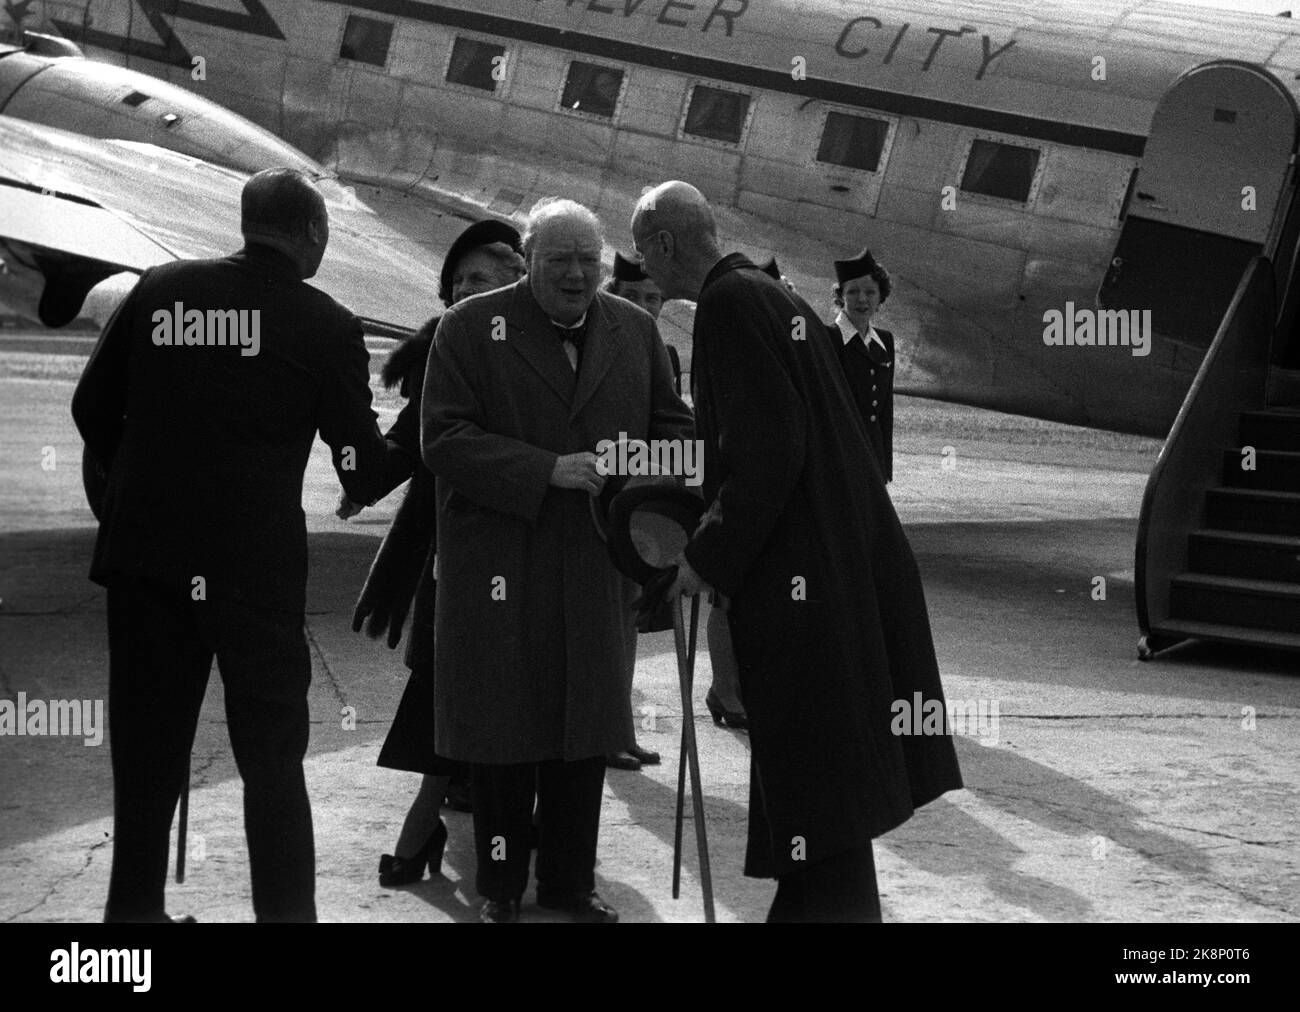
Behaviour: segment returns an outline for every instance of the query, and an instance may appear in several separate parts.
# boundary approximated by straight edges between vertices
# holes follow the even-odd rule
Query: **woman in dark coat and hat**
[[[380,857],[379,884],[393,887],[422,879],[426,865],[437,874],[448,833],[439,811],[453,778],[466,782],[465,766],[437,754],[434,740],[433,629],[435,593],[436,523],[435,478],[422,463],[417,463],[403,501],[373,563],[354,615],[353,628],[377,639],[387,629],[389,647],[396,647],[407,611],[413,606],[411,632],[405,657],[411,675],[377,763],[382,767],[423,773],[422,785],[408,812],[393,855]],[[519,232],[510,224],[490,219],[472,224],[452,242],[440,274],[440,298],[448,308],[464,298],[514,283],[526,272]],[[399,385],[407,402],[386,437],[411,449],[418,461],[420,402],[428,355],[440,317],[434,317],[392,354],[381,375],[388,388]]]

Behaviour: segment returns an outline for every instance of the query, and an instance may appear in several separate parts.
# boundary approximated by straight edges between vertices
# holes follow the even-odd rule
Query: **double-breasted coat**
[[[832,323],[828,328],[838,348],[839,358],[870,443],[880,463],[886,482],[892,481],[893,378],[895,341],[892,332],[879,328],[874,328],[884,345],[883,349],[874,342],[867,343],[856,334],[846,343],[839,327]]]
[[[704,444],[704,491],[710,507],[684,553],[701,578],[732,598],[728,615],[752,744],[750,827],[745,873],[757,877],[781,876],[865,843],[904,822],[917,807],[962,784],[953,743],[948,735],[900,736],[891,732],[896,699],[914,705],[914,693],[945,706],[919,572],[830,340],[806,302],[734,253],[720,261],[706,280],[695,315],[693,355],[698,433]]]
[[[582,759],[622,750],[633,743],[626,728],[625,631],[637,588],[614,568],[592,519],[589,495],[549,485],[558,455],[595,450],[602,439],[693,439],[692,414],[675,392],[668,355],[651,316],[627,301],[600,291],[587,311],[585,347],[576,375],[552,324],[535,300],[526,277],[513,286],[468,299],[447,312],[438,326],[424,384],[421,443],[424,460],[437,477],[439,577],[435,610],[436,738],[441,755],[468,762],[493,764]]]

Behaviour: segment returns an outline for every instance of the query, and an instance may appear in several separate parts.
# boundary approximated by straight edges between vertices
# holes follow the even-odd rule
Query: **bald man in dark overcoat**
[[[919,569],[888,494],[829,336],[806,301],[739,254],[721,255],[711,211],[697,189],[676,181],[645,194],[632,221],[634,245],[667,298],[697,298],[692,359],[697,431],[704,444],[704,493],[711,506],[683,554],[674,593],[695,593],[709,585],[730,599],[728,616],[753,747],[746,875],[779,879],[769,921],[878,920],[881,916],[870,841],[907,821],[915,809],[962,785],[953,742],[948,733],[896,734],[896,703],[945,706]]]

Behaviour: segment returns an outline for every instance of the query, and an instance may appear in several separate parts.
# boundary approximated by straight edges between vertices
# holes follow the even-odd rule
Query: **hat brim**
[[[590,507],[593,523],[602,541],[608,542],[609,536],[611,507],[614,499],[619,493],[631,488],[649,486],[673,488],[680,487],[678,482],[652,462],[649,466],[654,473],[646,475],[609,474],[601,491],[591,497]],[[644,440],[627,438],[614,441],[607,451],[616,461],[625,459],[636,444],[644,444]]]
[[[504,243],[522,255],[521,237],[517,229],[507,222],[493,218],[487,218],[472,223],[459,234],[448,249],[440,273],[440,297],[445,304],[450,304],[455,266],[463,256],[475,249],[498,242]]]
[[[706,504],[700,496],[680,486],[653,484],[627,488],[615,495],[610,507],[607,545],[612,562],[618,570],[643,586],[669,568],[693,535],[706,509]]]

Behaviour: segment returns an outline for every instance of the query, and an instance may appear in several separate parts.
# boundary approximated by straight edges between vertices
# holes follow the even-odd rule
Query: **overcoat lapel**
[[[583,351],[577,376],[577,386],[571,405],[570,420],[576,417],[598,388],[619,353],[619,325],[616,319],[604,309],[599,294],[589,308]]]
[[[507,339],[512,349],[524,359],[541,377],[566,406],[574,403],[574,391],[578,381],[553,325],[536,301],[525,277],[516,283],[507,321]]]

